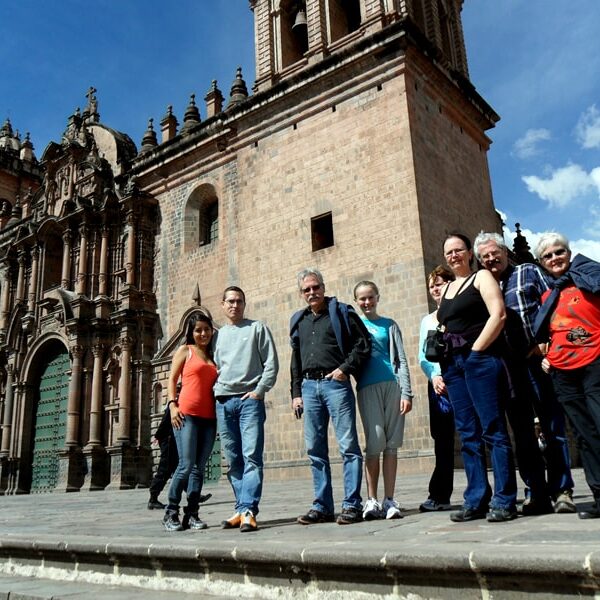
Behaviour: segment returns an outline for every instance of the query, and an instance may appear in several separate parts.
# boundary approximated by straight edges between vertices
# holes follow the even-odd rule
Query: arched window
[[[456,67],[455,54],[453,44],[454,35],[453,34],[453,29],[452,16],[447,5],[446,0],[438,0],[438,12],[440,27],[440,32],[442,48],[441,48],[446,58],[452,67]]]
[[[361,4],[360,0],[328,0],[328,7],[329,39],[331,43],[357,30],[360,26],[362,20],[361,13]]]
[[[283,69],[301,60],[308,49],[308,32],[306,18],[306,2],[303,0],[282,0],[281,5],[280,15],[278,20],[281,55],[280,59],[281,63],[281,68]]]
[[[219,221],[219,206],[218,199],[214,187],[209,184],[203,184],[194,190],[188,199],[185,207],[183,224],[184,248],[186,252],[191,251],[200,246],[205,246],[213,243],[218,239]]]

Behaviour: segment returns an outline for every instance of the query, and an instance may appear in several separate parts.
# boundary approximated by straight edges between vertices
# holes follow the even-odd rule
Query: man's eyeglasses
[[[231,306],[238,305],[242,305],[244,304],[244,300],[240,299],[227,299],[223,301]]]
[[[559,257],[565,255],[568,251],[564,248],[560,248],[556,250],[549,252],[546,253],[541,256],[542,260],[547,261],[553,258],[554,256]]]
[[[302,288],[302,292],[305,294],[317,291],[321,289],[321,285],[319,284],[320,285],[307,286],[309,287]]]

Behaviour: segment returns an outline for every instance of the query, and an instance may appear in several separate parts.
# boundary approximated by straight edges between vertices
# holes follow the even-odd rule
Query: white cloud
[[[573,255],[580,253],[596,261],[600,262],[600,241],[594,240],[579,239],[571,242],[570,241],[570,245]]]
[[[539,142],[549,140],[551,139],[551,134],[549,130],[544,128],[532,129],[527,130],[524,136],[520,138],[514,143],[513,152],[519,159],[527,159],[540,154],[540,150],[538,146]]]
[[[600,262],[600,241],[581,238],[577,240],[570,240],[570,246],[573,256],[579,253],[583,254],[589,258]],[[532,254],[539,239],[543,232],[534,232],[528,229],[522,229],[521,234],[526,238]],[[505,224],[503,231],[504,237],[510,247],[512,247],[516,233],[512,231]]]
[[[588,149],[596,148],[600,147],[600,113],[595,104],[590,106],[587,110],[582,113],[575,128],[575,132],[576,138],[583,148]]]
[[[595,189],[600,193],[600,168],[593,169],[589,174],[578,164],[569,164],[551,172],[549,177],[545,179],[534,175],[521,177],[526,185],[529,192],[533,193],[549,203],[551,207],[564,208],[577,198],[586,194]]]

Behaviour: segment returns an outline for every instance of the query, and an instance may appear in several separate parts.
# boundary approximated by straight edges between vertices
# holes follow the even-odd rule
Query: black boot
[[[589,509],[580,511],[578,513],[578,517],[581,519],[591,519],[600,518],[600,499],[597,498]]]
[[[151,494],[148,503],[147,507],[149,510],[158,509],[162,510],[165,509],[165,505],[159,501],[157,495]]]
[[[189,507],[184,507],[183,511],[184,513],[182,520],[182,525],[183,529],[188,529],[199,530],[207,528],[207,524],[201,520],[198,514],[198,510],[191,511]]]

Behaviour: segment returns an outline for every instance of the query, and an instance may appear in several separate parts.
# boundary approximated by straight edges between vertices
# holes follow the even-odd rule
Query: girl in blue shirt
[[[396,322],[377,313],[379,294],[376,284],[370,281],[361,281],[354,288],[355,300],[363,314],[362,319],[371,336],[372,350],[370,358],[357,378],[357,399],[366,438],[365,464],[368,498],[363,511],[363,519],[368,520],[379,518],[399,518],[403,517],[399,504],[393,499],[397,470],[397,449],[402,445],[405,415],[412,409],[412,394],[408,367],[400,330]],[[384,498],[382,504],[376,499],[380,469],[380,457],[383,453],[382,465],[384,488]]]

